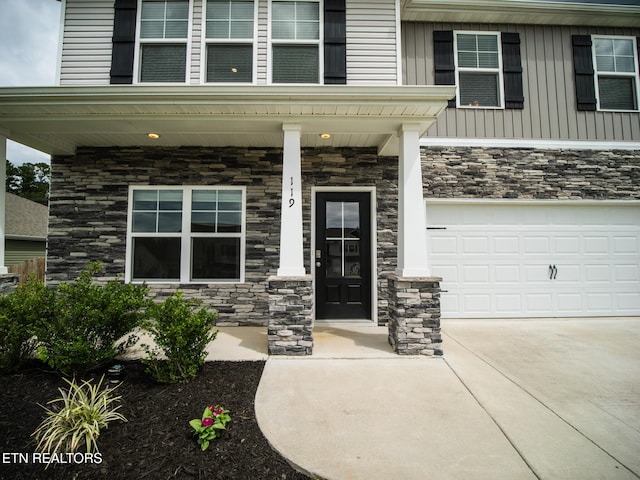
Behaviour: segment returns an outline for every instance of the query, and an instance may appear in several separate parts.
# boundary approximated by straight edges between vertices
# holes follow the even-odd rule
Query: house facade
[[[148,284],[157,294],[168,295],[179,289],[220,311],[220,325],[265,325],[269,329],[270,353],[307,354],[312,351],[314,322],[326,321],[389,324],[390,341],[398,353],[441,354],[440,317],[640,315],[640,142],[639,93],[640,8],[632,2],[491,1],[487,2],[412,0],[63,0],[58,81],[56,87],[0,89],[0,134],[53,155],[46,281],[55,284],[73,277],[90,260],[103,260],[107,276]]]

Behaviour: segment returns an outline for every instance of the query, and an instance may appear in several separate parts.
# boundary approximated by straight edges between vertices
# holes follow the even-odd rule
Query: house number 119
[[[289,207],[291,208],[295,204],[294,193],[294,181],[292,176],[291,179],[291,196],[289,200]]]

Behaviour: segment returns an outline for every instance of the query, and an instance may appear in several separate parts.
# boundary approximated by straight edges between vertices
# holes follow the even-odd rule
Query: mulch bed
[[[202,479],[301,480],[309,478],[296,471],[272,449],[258,427],[254,413],[254,398],[265,362],[207,362],[198,378],[188,383],[168,385],[155,383],[144,371],[144,367],[139,362],[125,362],[125,380],[116,391],[122,398],[120,411],[129,422],[114,422],[100,434],[98,445],[102,458],[101,463],[53,464],[46,469],[44,464],[34,462],[35,444],[31,435],[43,418],[43,405],[59,396],[58,388],[66,386],[61,377],[39,364],[17,374],[0,376],[0,478],[13,480],[28,479],[104,479],[113,480],[150,479]],[[214,440],[206,451],[202,452],[188,422],[201,416],[204,408],[212,404],[219,404],[230,410],[232,420],[221,438]]]

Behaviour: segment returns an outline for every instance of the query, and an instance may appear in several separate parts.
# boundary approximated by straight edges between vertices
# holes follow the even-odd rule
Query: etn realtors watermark
[[[2,452],[2,464],[88,464],[86,463],[98,464],[102,463],[102,453],[48,453],[28,453]]]

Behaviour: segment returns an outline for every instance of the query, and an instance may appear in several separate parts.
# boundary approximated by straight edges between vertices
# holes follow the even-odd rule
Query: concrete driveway
[[[523,479],[640,479],[640,318],[610,318],[602,319],[514,320],[444,320],[444,354],[442,358],[400,357],[390,354],[384,327],[315,327],[314,356],[305,358],[269,357],[256,397],[256,413],[261,428],[272,445],[300,469],[326,479],[470,480]]]

